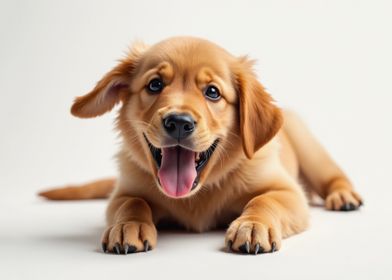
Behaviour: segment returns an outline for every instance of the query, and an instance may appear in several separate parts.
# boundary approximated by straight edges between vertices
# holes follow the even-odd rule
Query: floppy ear
[[[141,43],[132,47],[129,53],[126,57],[119,61],[119,64],[116,66],[99,81],[93,90],[85,95],[76,98],[71,108],[71,113],[75,116],[82,118],[90,118],[99,116],[109,111],[129,93],[129,88],[132,74],[135,68],[137,63],[146,47]]]
[[[283,123],[283,117],[279,108],[273,104],[273,99],[264,89],[262,85],[258,81],[252,69],[252,62],[244,57],[239,60],[238,65],[236,65],[235,74],[236,81],[239,98],[240,125],[243,149],[248,158],[252,158],[253,154],[269,141],[279,130]]]

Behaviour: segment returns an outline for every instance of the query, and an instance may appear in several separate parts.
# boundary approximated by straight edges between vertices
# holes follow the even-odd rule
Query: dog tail
[[[314,191],[324,199],[328,193],[328,188],[333,182],[335,180],[339,178],[346,180],[348,180],[343,172],[328,154],[321,144],[319,142],[312,134],[300,117],[295,113],[291,111],[285,111],[284,114],[285,119],[284,126],[284,130],[287,134],[294,149],[299,162],[300,169]]]
[[[99,180],[80,185],[70,185],[58,188],[52,189],[38,193],[39,196],[44,197],[50,200],[75,200],[96,199],[100,199],[107,198],[113,190],[115,185],[115,178],[108,178]]]

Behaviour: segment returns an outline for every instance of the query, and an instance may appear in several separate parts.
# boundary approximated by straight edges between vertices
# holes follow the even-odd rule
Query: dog
[[[74,186],[42,192],[41,195],[50,199],[74,199],[110,197],[107,213],[107,227],[102,236],[102,251],[120,254],[126,254],[151,250],[157,246],[157,224],[162,223],[174,223],[192,231],[201,232],[223,226],[227,228],[225,244],[230,251],[248,254],[256,254],[278,251],[283,239],[303,231],[308,227],[308,200],[305,188],[324,199],[326,210],[356,211],[362,204],[362,199],[356,192],[346,176],[312,135],[295,113],[280,109],[258,80],[252,68],[254,63],[245,56],[237,57],[213,43],[203,39],[188,37],[173,37],[150,46],[137,42],[120,62],[100,80],[91,92],[75,99],[71,109],[73,115],[82,118],[93,118],[109,112],[118,103],[122,104],[116,120],[116,126],[122,136],[122,145],[118,155],[119,174],[117,178],[97,181],[78,187]]]

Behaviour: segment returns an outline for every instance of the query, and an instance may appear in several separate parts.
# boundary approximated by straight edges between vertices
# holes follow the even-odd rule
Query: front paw
[[[357,210],[362,204],[363,206],[363,201],[361,197],[355,192],[350,190],[341,189],[337,189],[332,192],[326,197],[325,204],[326,209],[330,210],[339,211],[350,211]]]
[[[280,249],[281,243],[281,233],[279,229],[271,223],[262,222],[258,217],[250,216],[246,216],[244,217],[240,217],[231,223],[226,233],[226,244],[229,250],[250,254],[254,254],[274,252]]]
[[[157,232],[154,224],[135,221],[129,221],[131,222],[119,223],[111,226],[107,228],[103,234],[102,239],[102,248],[104,252],[112,252],[118,254],[124,254],[133,253],[151,250],[151,249],[155,248],[157,240]]]

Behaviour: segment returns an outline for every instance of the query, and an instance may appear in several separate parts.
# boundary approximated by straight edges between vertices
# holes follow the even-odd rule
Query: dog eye
[[[219,91],[216,86],[210,85],[205,89],[204,94],[208,99],[215,101],[220,99],[221,95]]]
[[[146,87],[149,92],[152,93],[159,93],[163,90],[164,86],[164,84],[162,80],[158,78],[155,78],[151,80]]]

